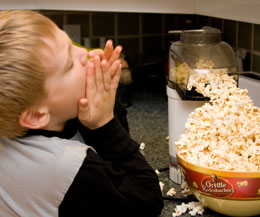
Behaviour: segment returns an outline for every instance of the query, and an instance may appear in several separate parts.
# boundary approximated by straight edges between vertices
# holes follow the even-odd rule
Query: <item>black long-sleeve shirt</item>
[[[139,151],[139,144],[132,140],[126,129],[122,127],[122,122],[120,123],[116,117],[104,126],[95,130],[90,130],[81,125],[78,120],[73,120],[68,122],[63,132],[53,132],[40,130],[36,131],[30,131],[30,134],[40,134],[51,137],[56,136],[68,139],[75,135],[76,131],[78,130],[86,143],[94,148],[97,152],[89,150],[87,155],[73,182],[59,207],[59,217],[79,217],[83,216],[90,217],[103,217],[107,216],[116,217],[154,217],[159,215],[163,207],[162,197],[157,176],[154,171],[149,165]]]

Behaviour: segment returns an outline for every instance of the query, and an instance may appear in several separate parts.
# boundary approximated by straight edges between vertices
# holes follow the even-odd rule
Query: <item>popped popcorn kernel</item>
[[[144,150],[146,145],[144,145],[146,144],[142,142],[140,145],[139,149],[142,150]]]
[[[156,169],[155,172],[158,176],[160,173],[158,169]]]
[[[204,211],[204,207],[202,203],[200,202],[190,202],[188,203],[182,203],[181,205],[177,205],[175,209],[174,213],[172,213],[172,215],[173,217],[182,215],[183,214],[187,212],[188,211],[191,216],[196,216],[197,214],[202,215]]]
[[[171,197],[175,195],[176,193],[176,189],[172,187],[173,188],[170,188],[168,192],[166,194],[167,196],[171,196]]]
[[[161,191],[163,191],[164,185],[164,183],[160,181],[159,183]]]

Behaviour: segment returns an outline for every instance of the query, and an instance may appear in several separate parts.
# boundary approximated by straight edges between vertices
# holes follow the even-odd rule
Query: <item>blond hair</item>
[[[44,40],[44,37],[54,38],[54,29],[56,25],[49,19],[37,12],[26,10],[15,10],[11,11],[1,11],[0,14],[0,136],[4,136],[8,138],[13,138],[22,136],[26,133],[26,129],[19,125],[19,117],[23,111],[36,104],[36,102],[46,95],[44,90],[45,70],[43,62],[44,56],[41,51],[48,46]]]

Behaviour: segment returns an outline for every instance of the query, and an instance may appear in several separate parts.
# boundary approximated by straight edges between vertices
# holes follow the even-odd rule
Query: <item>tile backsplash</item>
[[[168,55],[168,51],[171,41],[179,40],[178,36],[168,34],[168,30],[191,29],[200,28],[206,25],[220,29],[222,32],[222,40],[230,44],[237,53],[239,52],[243,60],[243,71],[254,71],[260,73],[260,25],[205,16],[185,14],[166,14],[144,13],[101,12],[61,11],[48,11],[44,10],[40,12],[49,17],[63,30],[63,25],[72,24],[80,24],[81,45],[83,45],[86,38],[90,41],[92,47],[99,47],[100,38],[112,39],[115,44],[122,44],[125,54],[127,55],[130,63],[134,65],[141,57],[145,59],[161,57],[167,59]]]

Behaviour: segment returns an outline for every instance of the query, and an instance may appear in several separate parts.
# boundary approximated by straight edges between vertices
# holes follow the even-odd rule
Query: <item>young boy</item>
[[[118,57],[122,48],[116,47],[114,51],[111,40],[107,42],[104,53],[96,51],[89,54],[85,49],[74,46],[68,36],[47,18],[35,12],[22,10],[0,12],[0,175],[0,216],[19,216],[30,217],[41,216],[45,217],[62,216],[77,217],[81,216],[98,217],[110,216],[115,217],[149,217],[158,216],[162,210],[163,204],[157,176],[139,152],[139,144],[132,140],[114,113],[115,97],[120,75],[121,66]]]

